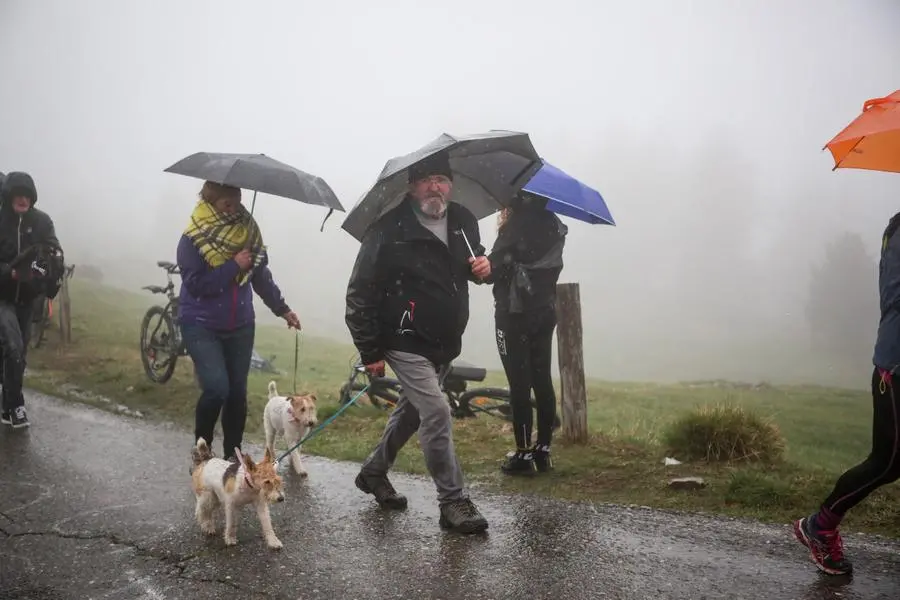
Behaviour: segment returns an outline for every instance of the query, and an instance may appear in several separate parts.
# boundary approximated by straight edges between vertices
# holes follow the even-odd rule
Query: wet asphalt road
[[[244,511],[238,529],[239,546],[226,550],[220,537],[206,540],[193,521],[193,500],[187,471],[190,434],[172,427],[154,425],[33,394],[28,399],[34,425],[27,431],[0,430],[0,599],[236,599],[240,598],[333,599],[583,599],[708,598],[847,599],[900,598],[900,544],[865,536],[850,536],[846,548],[858,566],[853,580],[820,576],[791,536],[788,528],[608,506],[597,507],[521,497],[472,494],[492,525],[486,536],[464,537],[439,530],[433,487],[426,479],[395,476],[395,486],[411,498],[408,512],[384,514],[352,486],[356,465],[307,458],[310,480],[301,481],[286,472],[287,502],[272,509],[274,528],[286,547],[277,553],[264,548],[254,511]]]

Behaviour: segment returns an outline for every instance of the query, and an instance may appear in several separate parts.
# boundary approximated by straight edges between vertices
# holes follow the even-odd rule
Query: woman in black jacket
[[[551,469],[550,448],[553,427],[556,419],[556,400],[551,371],[552,342],[556,323],[556,285],[563,266],[562,255],[567,228],[554,213],[546,210],[546,200],[522,191],[512,207],[501,212],[498,221],[498,236],[490,255],[495,311],[496,342],[509,384],[516,450],[508,455],[501,468],[507,474],[528,474]],[[533,414],[530,398],[533,389],[537,408],[537,443],[532,447]]]

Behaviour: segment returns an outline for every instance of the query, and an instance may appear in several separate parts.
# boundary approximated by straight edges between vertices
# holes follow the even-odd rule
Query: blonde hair
[[[499,232],[507,222],[510,216],[512,209],[507,206],[499,211],[497,218],[497,229]]]
[[[206,181],[201,189],[199,193],[200,198],[209,204],[213,204],[223,197],[233,197],[239,200],[241,197],[241,189],[236,187],[221,184],[210,181]]]

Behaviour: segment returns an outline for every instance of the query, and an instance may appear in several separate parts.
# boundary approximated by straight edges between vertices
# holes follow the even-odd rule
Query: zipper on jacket
[[[18,215],[17,238],[17,255],[21,253],[21,233],[22,215]],[[15,302],[17,305],[19,301],[21,281],[17,277],[16,291],[15,298]]]

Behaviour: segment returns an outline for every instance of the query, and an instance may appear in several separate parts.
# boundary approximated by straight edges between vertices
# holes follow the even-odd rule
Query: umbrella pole
[[[476,258],[472,247],[464,231],[465,230],[460,229],[460,232],[463,238],[464,239],[469,251],[472,258]]]
[[[256,189],[255,191],[254,189],[253,199],[252,200],[250,214],[252,215],[254,211],[257,193]]]

